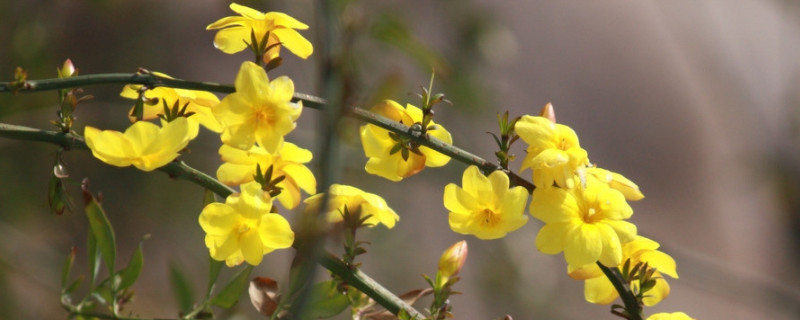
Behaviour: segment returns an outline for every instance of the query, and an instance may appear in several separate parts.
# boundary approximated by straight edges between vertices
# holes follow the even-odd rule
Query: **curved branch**
[[[377,282],[359,270],[351,270],[334,256],[330,254],[322,254],[319,262],[322,266],[346,280],[382,306],[396,314],[400,310],[405,310],[410,316],[420,316],[419,312],[383,287]],[[0,123],[0,136],[18,140],[44,142],[55,144],[67,149],[89,150],[83,138],[72,134],[41,130],[22,126]],[[180,161],[174,161],[158,169],[173,178],[188,180],[211,191],[224,198],[236,191],[204,173],[193,168]]]

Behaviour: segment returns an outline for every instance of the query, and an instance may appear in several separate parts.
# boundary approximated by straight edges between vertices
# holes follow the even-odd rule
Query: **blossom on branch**
[[[271,153],[275,153],[280,147],[284,140],[284,136],[293,130],[302,111],[302,102],[294,103],[290,102],[294,93],[294,85],[291,79],[285,76],[279,77],[270,82],[264,69],[252,62],[243,62],[234,84],[237,91],[225,97],[213,110],[214,114],[224,127],[221,137],[223,143],[244,150],[249,150],[256,142],[263,148]]]
[[[114,166],[125,167],[132,165],[143,171],[151,171],[161,167],[174,160],[179,154],[197,134],[196,127],[193,131],[186,118],[180,117],[171,122],[165,123],[163,127],[144,121],[139,121],[131,125],[124,133],[111,130],[101,130],[88,126],[85,129],[84,135],[87,145],[97,159]]]
[[[366,172],[383,177],[392,181],[398,181],[418,173],[426,167],[440,167],[445,165],[450,161],[449,157],[427,147],[419,145],[417,142],[372,124],[368,124],[360,127],[360,135],[365,154],[369,158],[365,168]],[[405,108],[393,100],[386,100],[370,108],[371,112],[411,127],[421,124],[423,120],[423,114],[422,110],[408,103]],[[443,127],[431,121],[425,133],[451,145],[452,141],[451,134]]]
[[[509,189],[509,177],[502,171],[494,171],[488,177],[484,176],[476,166],[469,166],[463,173],[462,188],[450,182],[445,188],[444,195],[444,205],[449,211],[449,223],[452,230],[462,234],[471,234],[481,239],[495,239],[504,237],[507,233],[515,230],[526,224],[528,219],[524,212],[528,197],[528,192],[523,186],[517,186]]]
[[[241,16],[231,16],[220,19],[206,27],[207,30],[220,29],[215,36],[214,43],[215,47],[224,52],[230,54],[242,51],[248,47],[253,37],[259,41],[269,32],[268,42],[265,47],[270,48],[264,56],[265,63],[279,56],[280,47],[284,47],[296,55],[305,59],[313,53],[313,45],[295,30],[308,30],[308,26],[288,15],[278,12],[263,13],[251,8],[234,3],[229,8]]]
[[[634,240],[623,245],[622,252],[623,260],[630,259],[629,265],[634,266],[640,263],[647,263],[647,267],[656,269],[652,276],[655,281],[655,285],[644,293],[642,300],[646,306],[653,306],[668,296],[671,288],[661,274],[665,274],[677,279],[676,264],[673,258],[666,254],[657,250],[660,245],[654,241],[638,235]],[[620,296],[609,279],[605,276],[597,265],[593,263],[579,267],[568,266],[568,274],[573,278],[579,280],[585,280],[585,298],[588,302],[598,304],[610,304]],[[638,281],[632,281],[630,284],[635,293],[640,290]]]
[[[157,88],[148,89],[142,94],[144,98],[142,120],[150,120],[158,118],[160,114],[164,114],[164,105],[171,109],[176,104],[181,108],[185,107],[187,112],[194,113],[188,117],[189,124],[196,127],[200,124],[212,131],[218,133],[222,131],[222,126],[212,113],[212,110],[220,101],[218,97],[212,93],[206,91],[192,90],[164,87],[155,87]],[[125,86],[120,94],[122,97],[136,100],[139,99],[139,92],[143,86],[135,84],[130,84]],[[174,79],[166,74],[157,72],[152,72],[153,74],[163,78]],[[134,113],[135,105],[129,114],[131,122],[137,121]]]
[[[282,190],[276,198],[286,209],[294,209],[301,201],[301,189],[308,194],[316,194],[316,180],[313,174],[304,164],[309,162],[312,158],[312,153],[308,150],[298,147],[294,144],[285,141],[281,148],[273,155],[257,145],[246,151],[225,145],[220,146],[219,153],[224,162],[217,170],[217,178],[226,185],[233,186],[240,185],[254,180],[258,166],[263,170],[272,167],[274,177],[283,176],[284,180],[276,185]]]
[[[522,140],[528,143],[527,154],[522,163],[521,170],[529,168],[533,170],[532,176],[534,185],[538,188],[548,188],[555,184],[561,187],[570,188],[574,187],[574,177],[578,169],[589,164],[587,151],[580,147],[577,135],[572,129],[567,126],[555,123],[551,120],[544,117],[526,115],[516,122],[515,130]]]
[[[352,214],[359,213],[362,218],[366,217],[364,224],[371,227],[380,223],[391,229],[399,219],[399,217],[394,210],[389,207],[384,199],[375,194],[365,192],[357,188],[346,185],[332,184],[328,190],[329,194],[326,215],[328,221],[334,223],[342,221],[345,208]],[[308,214],[316,214],[320,209],[324,195],[321,193],[310,197],[305,200],[306,205],[305,212]]]
[[[290,247],[294,240],[294,234],[287,220],[280,215],[272,212],[272,198],[265,192],[261,190],[261,185],[256,182],[250,182],[241,186],[241,193],[228,196],[225,203],[213,203],[206,205],[199,217],[199,223],[206,234],[205,242],[213,259],[219,261],[225,261],[229,268],[238,265],[245,261],[252,265],[258,265],[262,260],[263,256],[277,249],[282,249]]]
[[[620,192],[602,184],[589,180],[585,186],[579,185],[571,189],[554,188],[535,188],[529,210],[533,216],[545,223],[537,235],[536,244],[538,250],[546,254],[557,254],[563,251],[567,263],[572,266],[583,266],[598,261],[609,267],[615,267],[622,262],[622,244],[632,241],[636,235],[637,229],[635,225],[623,220],[629,218],[634,213]]]

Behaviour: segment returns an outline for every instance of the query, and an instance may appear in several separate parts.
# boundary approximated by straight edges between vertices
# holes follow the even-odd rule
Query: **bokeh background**
[[[610,0],[552,1],[351,1],[342,16],[350,42],[357,103],[367,107],[374,99],[390,98],[419,105],[416,97],[407,94],[428,83],[432,67],[438,70],[435,87],[454,103],[437,109],[437,120],[453,133],[456,144],[490,160],[494,145],[487,131],[496,131],[495,115],[508,109],[512,115],[535,114],[546,102],[554,103],[559,121],[574,128],[595,164],[622,173],[639,184],[647,198],[632,204],[639,233],[656,240],[677,260],[680,279],[670,280],[672,296],[647,312],[683,311],[699,319],[800,319],[800,279],[797,275],[800,223],[800,2],[779,0],[701,1]],[[563,257],[542,255],[533,244],[540,223],[534,220],[502,240],[484,241],[450,232],[441,200],[444,184],[458,182],[465,165],[456,162],[395,183],[365,174],[354,121],[343,128],[339,181],[381,194],[403,218],[393,231],[379,227],[362,232],[363,239],[371,242],[362,269],[397,293],[426,286],[420,274],[434,274],[439,253],[454,242],[466,238],[471,250],[458,287],[463,294],[452,298],[456,319],[496,319],[508,313],[516,319],[614,319],[606,307],[583,302],[583,284],[566,277]],[[249,54],[225,55],[212,47],[213,32],[203,30],[209,23],[229,14],[228,1],[107,1],[99,0],[45,1],[0,1],[0,79],[11,80],[15,66],[24,66],[32,79],[51,78],[66,58],[71,58],[82,73],[133,72],[140,66],[186,79],[232,83],[240,62],[251,59]],[[142,317],[176,317],[178,309],[170,283],[171,273],[182,272],[199,294],[205,287],[207,254],[197,220],[203,189],[184,181],[174,181],[161,173],[145,174],[134,169],[105,166],[86,152],[74,151],[63,156],[74,181],[69,187],[80,209],[78,181],[88,176],[93,191],[100,191],[119,240],[118,263],[125,263],[145,233],[145,264],[130,311]],[[85,242],[87,223],[81,210],[56,217],[48,212],[45,192],[56,149],[53,145],[0,140],[0,318],[65,318],[59,303],[60,267],[70,247],[78,246],[77,273],[86,273]],[[85,125],[121,130],[128,126],[125,114],[133,103],[119,97],[120,86],[85,87],[96,99],[79,106],[77,131]],[[0,122],[49,128],[58,103],[55,91],[35,94],[0,95]],[[303,34],[317,46],[326,41],[311,1],[240,1],[262,11],[281,10],[311,25]],[[300,92],[318,94],[318,54],[306,61],[286,54],[284,64],[269,75],[290,75]],[[216,152],[221,143],[215,135],[204,131],[182,159],[196,168],[213,174],[220,162]],[[289,140],[318,151],[319,112],[307,108]],[[285,280],[291,251],[269,254],[253,274]],[[220,318],[260,318],[244,298],[235,310],[220,314]],[[521,142],[514,151],[523,156]],[[298,214],[286,212],[292,222]]]

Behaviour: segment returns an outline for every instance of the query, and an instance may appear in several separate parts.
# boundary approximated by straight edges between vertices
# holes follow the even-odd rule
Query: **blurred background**
[[[418,98],[409,94],[428,84],[432,68],[438,71],[433,91],[444,92],[453,104],[439,106],[436,119],[453,133],[455,144],[491,160],[495,145],[486,131],[497,131],[495,115],[508,109],[512,115],[536,114],[547,101],[554,104],[559,122],[573,127],[594,164],[623,174],[638,184],[647,198],[631,204],[640,234],[662,243],[662,250],[676,258],[680,279],[669,279],[673,294],[646,313],[683,311],[698,319],[800,319],[800,278],[797,274],[800,223],[800,3],[786,0],[696,1],[609,0],[559,1],[413,1],[335,1],[343,10],[340,43],[348,44],[346,66],[356,88],[353,102],[366,108],[377,99],[390,98],[419,105]],[[170,284],[171,274],[182,273],[200,296],[206,285],[207,255],[197,217],[202,207],[202,189],[188,182],[172,180],[162,173],[145,174],[132,168],[107,167],[84,151],[67,152],[64,157],[72,182],[68,187],[78,210],[58,217],[47,212],[47,186],[57,147],[2,139],[0,150],[0,318],[65,318],[59,299],[61,266],[71,246],[78,246],[78,262],[73,273],[86,274],[86,219],[80,208],[79,180],[89,177],[92,191],[100,191],[119,243],[118,264],[125,263],[144,234],[151,236],[144,244],[145,264],[130,311],[141,317],[176,317],[179,309]],[[470,252],[453,302],[456,319],[496,319],[508,314],[517,319],[614,319],[608,308],[583,301],[583,283],[567,278],[563,256],[547,256],[536,251],[534,240],[541,223],[535,220],[501,240],[484,241],[450,232],[441,199],[445,184],[460,181],[465,165],[455,162],[394,183],[364,173],[365,158],[357,139],[358,122],[350,121],[343,129],[339,181],[381,194],[402,217],[395,229],[373,228],[360,233],[363,240],[370,241],[369,254],[362,256],[363,270],[397,293],[427,286],[420,274],[434,275],[440,252],[456,241],[467,239]],[[0,1],[0,81],[11,81],[15,66],[26,68],[30,79],[54,78],[63,61],[70,57],[82,74],[136,71],[139,66],[184,79],[232,83],[241,61],[253,59],[248,52],[228,56],[212,47],[213,33],[204,26],[231,13],[228,1],[100,1]],[[118,97],[121,85],[84,87],[95,99],[79,106],[77,132],[85,125],[122,131],[129,123],[125,115],[133,102]],[[0,95],[0,122],[50,129],[58,103],[56,91],[30,94]],[[312,1],[298,1],[239,1],[260,11],[283,11],[310,25],[303,33],[319,49],[326,40]],[[284,64],[269,76],[290,75],[298,92],[318,94],[319,52],[306,61],[284,53]],[[205,130],[192,144],[183,161],[212,175],[219,165],[219,137]],[[307,108],[288,140],[317,151],[320,112]],[[252,275],[273,277],[285,283],[291,250],[269,254]],[[260,318],[244,297],[235,310],[219,314],[219,318]],[[518,157],[525,155],[521,142],[514,148]],[[286,212],[289,221],[296,221],[297,213]]]

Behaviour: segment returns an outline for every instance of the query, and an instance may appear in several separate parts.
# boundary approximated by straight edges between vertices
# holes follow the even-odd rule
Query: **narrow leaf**
[[[236,274],[232,280],[215,296],[210,300],[210,304],[218,306],[227,309],[234,306],[249,283],[248,279],[253,267],[248,265]]]
[[[120,271],[121,281],[120,279],[119,290],[125,289],[131,286],[138,278],[140,274],[143,267],[144,260],[143,255],[143,240],[137,248],[133,254],[128,264],[124,269]]]
[[[209,256],[209,271],[208,284],[206,292],[206,298],[210,297],[212,291],[214,287],[214,285],[218,278],[220,272],[224,263],[223,261],[217,261]]]
[[[98,248],[103,258],[110,276],[114,274],[114,266],[116,251],[115,236],[110,222],[101,206],[88,189],[88,179],[84,179],[82,186],[85,209],[89,222],[91,230],[95,237]]]
[[[62,292],[63,292],[67,285],[71,271],[76,255],[76,247],[73,246],[70,250],[64,264],[62,268],[61,284]]]
[[[186,313],[190,311],[195,300],[194,297],[194,291],[189,280],[181,270],[173,264],[170,264],[170,283],[177,302],[181,312]]]
[[[327,318],[332,317],[342,312],[349,306],[349,302],[346,296],[338,292],[336,284],[333,280],[330,280],[314,284],[310,289],[309,297],[302,316],[303,319],[310,319]]]
[[[101,257],[100,253],[97,248],[97,241],[95,237],[93,232],[88,232],[87,247],[87,253],[89,261],[89,271],[90,287],[92,287],[97,277],[99,270]]]

